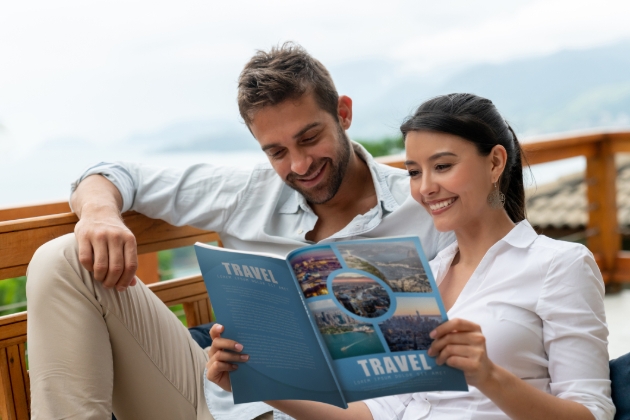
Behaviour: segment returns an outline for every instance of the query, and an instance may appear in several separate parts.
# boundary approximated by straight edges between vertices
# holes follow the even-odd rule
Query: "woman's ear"
[[[489,156],[491,165],[491,175],[493,183],[498,182],[504,170],[507,163],[507,152],[503,145],[495,145],[492,149]]]

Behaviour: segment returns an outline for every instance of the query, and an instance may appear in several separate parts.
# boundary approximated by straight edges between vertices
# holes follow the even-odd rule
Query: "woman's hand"
[[[434,340],[427,354],[432,357],[437,356],[436,362],[439,366],[445,363],[449,366],[462,370],[465,375],[468,384],[479,388],[491,381],[495,366],[487,355],[485,340],[479,325],[462,319],[452,319],[438,326],[430,335]]]
[[[245,362],[249,359],[248,355],[239,353],[244,349],[242,345],[232,340],[221,338],[221,333],[224,332],[224,327],[219,324],[215,324],[210,330],[210,335],[212,339],[212,344],[208,352],[209,358],[206,367],[206,376],[208,380],[216,384],[226,391],[231,392],[231,385],[229,376],[229,372],[235,371],[238,367],[234,362]]]

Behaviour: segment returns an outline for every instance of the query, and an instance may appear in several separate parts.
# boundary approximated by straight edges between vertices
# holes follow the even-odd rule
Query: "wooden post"
[[[613,281],[616,268],[616,262],[621,243],[621,239],[618,229],[616,194],[616,177],[617,173],[611,139],[604,135],[602,140],[597,144],[597,151],[593,156],[587,157],[586,179],[589,214],[588,228],[596,234],[588,238],[588,248],[600,257],[602,273],[607,284]]]
[[[160,280],[159,275],[159,265],[157,252],[151,253],[138,255],[138,269],[136,275],[144,284],[150,284],[158,282]]]

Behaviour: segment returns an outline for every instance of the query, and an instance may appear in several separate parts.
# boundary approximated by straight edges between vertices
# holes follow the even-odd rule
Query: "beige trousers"
[[[212,419],[205,402],[203,390],[203,372],[208,355],[192,340],[187,330],[166,306],[144,285],[140,283],[124,292],[103,288],[79,262],[75,236],[71,234],[56,239],[42,246],[33,257],[27,273],[28,325],[28,351],[30,371],[33,419],[111,419],[112,410],[119,420],[143,420]]]

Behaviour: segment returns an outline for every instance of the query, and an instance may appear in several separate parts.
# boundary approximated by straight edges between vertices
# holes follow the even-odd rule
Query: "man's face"
[[[333,198],[341,185],[350,157],[350,144],[343,127],[333,116],[321,109],[310,92],[295,100],[288,100],[278,105],[265,107],[255,113],[250,128],[278,174],[288,185],[302,194],[311,204],[322,204]]]

